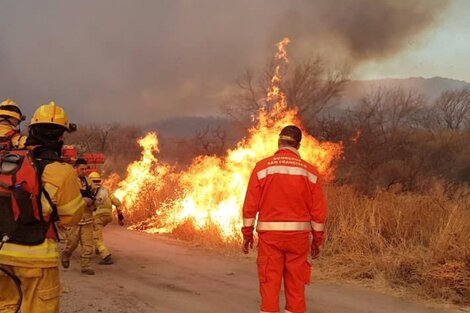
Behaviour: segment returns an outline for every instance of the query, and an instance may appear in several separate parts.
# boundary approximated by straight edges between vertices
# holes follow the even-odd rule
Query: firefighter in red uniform
[[[307,260],[310,251],[312,258],[318,257],[323,239],[323,233],[326,216],[326,207],[318,172],[315,167],[301,159],[298,151],[302,135],[301,131],[298,127],[291,125],[283,128],[280,134],[278,142],[279,150],[272,156],[262,160],[256,164],[250,178],[243,207],[243,226],[242,231],[244,240],[242,249],[245,254],[253,247],[253,232],[257,213],[258,219],[256,226],[259,237],[258,255],[257,263],[261,297],[261,313],[279,312],[279,296],[283,277],[286,302],[286,313],[301,313],[306,312],[305,294],[305,285],[310,283],[310,265]],[[310,232],[314,237],[310,244]]]

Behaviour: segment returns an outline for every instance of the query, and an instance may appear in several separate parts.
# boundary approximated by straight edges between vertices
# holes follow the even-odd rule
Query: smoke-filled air
[[[258,101],[273,103],[267,111],[264,105],[254,118],[255,124],[248,132],[248,136],[237,143],[233,149],[228,149],[224,156],[197,156],[185,171],[177,172],[169,165],[158,161],[158,137],[156,133],[150,133],[138,141],[142,151],[142,158],[128,167],[126,178],[118,183],[117,196],[122,199],[126,211],[130,216],[134,211],[142,211],[141,206],[148,206],[148,201],[139,202],[150,189],[153,194],[152,200],[156,205],[152,222],[144,221],[146,232],[170,232],[178,226],[188,221],[197,229],[204,229],[211,225],[215,225],[223,240],[239,239],[242,218],[240,209],[242,205],[247,184],[252,168],[256,161],[271,155],[277,148],[278,134],[285,125],[295,124],[300,126],[297,109],[287,109],[285,97],[279,86],[282,79],[281,70],[289,60],[286,49],[290,39],[285,38],[277,44],[275,72],[265,98]],[[311,135],[305,135],[300,151],[305,159],[313,163],[326,178],[332,179],[334,174],[333,162],[340,157],[342,149],[341,143],[320,142]],[[164,194],[166,198],[158,198],[163,195],[159,191],[170,181],[176,181],[173,195]]]
[[[82,0],[78,1],[36,0],[0,0],[0,312],[227,313],[273,312],[396,313],[467,312],[470,305],[470,85],[470,0]]]

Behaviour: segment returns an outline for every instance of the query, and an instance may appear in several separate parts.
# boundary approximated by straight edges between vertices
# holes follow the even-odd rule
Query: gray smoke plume
[[[300,57],[321,53],[356,64],[367,59],[383,59],[405,48],[408,42],[435,24],[449,1],[419,0],[356,0],[316,1],[308,0],[247,0],[231,1],[209,0],[152,1],[103,0],[97,1],[26,0],[20,1],[0,0],[0,98],[12,97],[22,105],[29,117],[37,105],[53,99],[64,106],[73,120],[80,122],[120,122],[141,124],[176,116],[216,114],[225,93],[246,67],[262,67],[275,50],[274,43],[285,36],[290,36],[293,42],[288,51]]]
[[[366,60],[377,60],[384,59],[404,49],[424,31],[437,23],[440,15],[449,4],[450,0],[414,0],[410,1],[394,0],[337,0],[335,1],[298,1],[299,6],[304,5],[303,10],[293,9],[286,13],[285,17],[276,28],[276,33],[287,31],[290,36],[297,39],[292,43],[305,50],[314,47],[331,55],[343,58],[354,65]]]

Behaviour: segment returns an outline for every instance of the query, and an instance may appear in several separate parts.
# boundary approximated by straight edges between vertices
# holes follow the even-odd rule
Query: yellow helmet
[[[22,113],[19,107],[14,101],[10,99],[7,99],[0,103],[0,117],[13,118],[21,122],[25,120],[25,116]]]
[[[97,182],[100,183],[101,181],[101,175],[97,172],[91,172],[88,176],[88,178],[92,180],[93,182]]]
[[[42,105],[36,110],[32,117],[31,122],[29,126],[40,124],[52,124],[64,127],[68,132],[76,131],[77,127],[76,124],[70,123],[65,112],[63,108],[59,106],[52,100],[50,103]]]

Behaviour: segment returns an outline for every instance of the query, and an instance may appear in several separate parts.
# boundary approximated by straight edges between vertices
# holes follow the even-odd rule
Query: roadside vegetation
[[[404,192],[382,191],[372,196],[359,194],[349,186],[331,187],[327,192],[330,212],[327,229],[327,238],[322,257],[319,261],[320,269],[315,271],[319,278],[350,280],[358,280],[373,286],[384,286],[425,298],[463,305],[470,305],[470,187],[455,187],[448,191],[442,183],[437,182],[425,192]]]
[[[329,210],[326,241],[322,257],[314,263],[319,266],[318,278],[362,281],[370,285],[383,285],[428,299],[470,306],[470,89],[453,90],[442,93],[437,99],[430,100],[412,90],[380,88],[364,96],[360,102],[352,107],[335,110],[342,88],[347,82],[343,76],[326,71],[319,59],[296,65],[287,73],[283,87],[290,105],[299,107],[303,123],[309,132],[322,141],[342,142],[344,147],[342,158],[336,164],[335,180],[329,183],[326,188]],[[139,157],[139,149],[133,142],[144,133],[137,128],[118,125],[88,126],[70,136],[68,142],[78,144],[81,149],[105,152],[108,159],[104,169],[109,174],[113,172],[123,175],[127,164]],[[182,168],[194,157],[201,154],[222,155],[228,147],[226,130],[219,126],[215,129],[206,128],[199,131],[190,139],[161,138],[161,158]],[[233,122],[245,129],[249,123],[250,112],[256,112],[270,72],[268,67],[267,73],[259,78],[249,71],[239,82],[239,90],[223,109]],[[156,226],[158,219],[155,214],[162,204],[155,203],[154,198],[169,197],[177,191],[170,180],[157,197],[150,186],[143,190],[130,219],[136,229],[144,230]],[[180,239],[233,250],[238,248],[238,241],[226,243],[221,240],[216,229],[209,227],[203,232],[198,231],[188,222],[175,229],[172,235]]]

